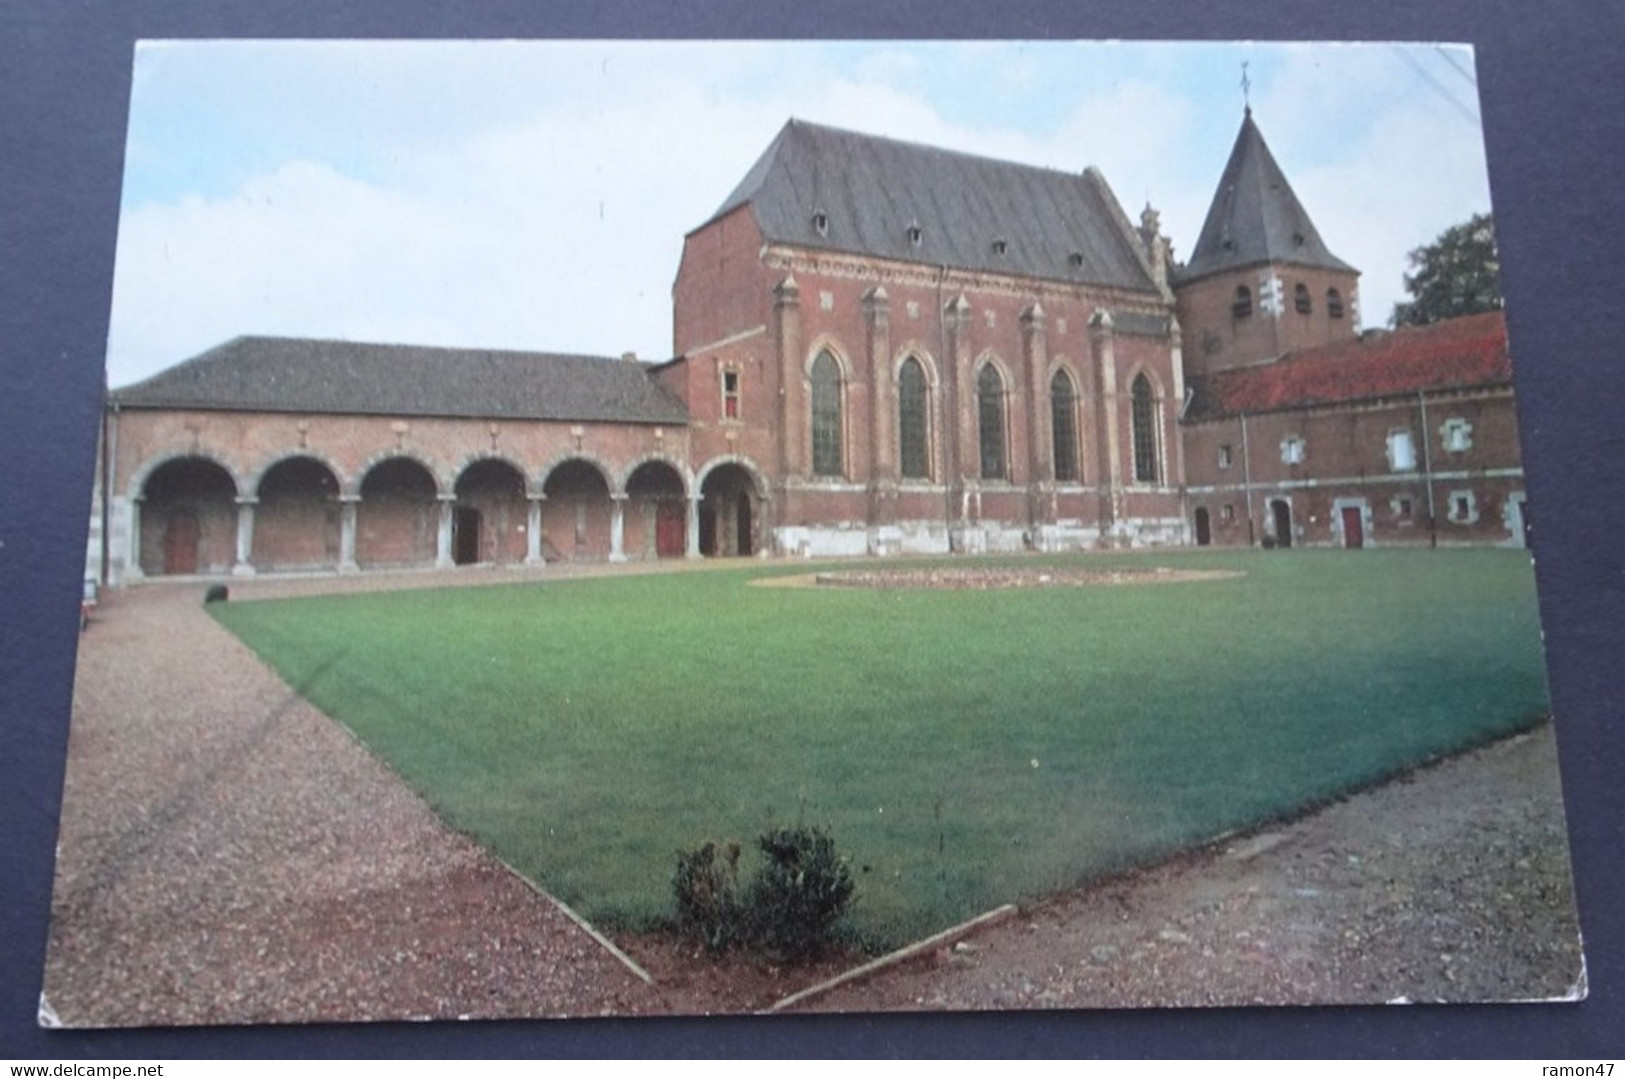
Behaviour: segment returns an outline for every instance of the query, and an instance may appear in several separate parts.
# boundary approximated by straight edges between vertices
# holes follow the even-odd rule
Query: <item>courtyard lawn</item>
[[[709,839],[750,841],[768,826],[801,822],[827,827],[850,859],[857,884],[856,925],[870,947],[898,944],[1007,901],[1033,898],[1328,799],[1409,765],[1534,724],[1547,708],[1532,571],[1524,551],[1297,551],[1171,552],[1076,556],[1051,562],[1241,569],[1243,578],[1155,585],[944,592],[755,588],[750,579],[813,568],[760,564],[697,572],[214,605],[215,614],[311,701],[353,730],[446,818],[596,922],[634,928],[669,917],[676,853]]]

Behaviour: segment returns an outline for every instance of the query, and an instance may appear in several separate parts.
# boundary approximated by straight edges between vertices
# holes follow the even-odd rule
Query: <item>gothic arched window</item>
[[[991,362],[983,366],[977,381],[978,419],[980,455],[980,475],[982,479],[1007,479],[1004,410],[1004,382],[998,370]]]
[[[828,351],[824,350],[816,356],[810,372],[811,398],[812,471],[814,475],[835,477],[843,474],[842,436],[842,407],[840,373],[838,363]]]
[[[1059,482],[1075,482],[1079,480],[1076,410],[1076,395],[1071,378],[1064,370],[1058,370],[1052,378],[1051,387],[1053,459],[1054,479]]]
[[[1150,379],[1142,372],[1133,382],[1131,395],[1134,477],[1137,482],[1154,483],[1158,477],[1155,405],[1155,395]]]
[[[926,479],[930,477],[929,456],[928,383],[921,361],[910,356],[903,363],[898,373],[899,441],[899,466],[901,477],[908,479]]]

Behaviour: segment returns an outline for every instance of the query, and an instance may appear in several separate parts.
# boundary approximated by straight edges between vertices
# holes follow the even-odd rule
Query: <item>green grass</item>
[[[676,852],[710,838],[751,840],[769,825],[803,822],[828,827],[855,868],[858,928],[872,946],[898,944],[1006,901],[1032,898],[1333,797],[1421,760],[1530,725],[1547,709],[1532,572],[1522,551],[1184,552],[1109,556],[1115,563],[1243,569],[1241,579],[1149,586],[965,592],[764,589],[746,585],[751,578],[806,569],[757,566],[704,572],[216,605],[212,610],[310,700],[352,729],[445,816],[591,918],[612,926],[641,926],[668,916]]]

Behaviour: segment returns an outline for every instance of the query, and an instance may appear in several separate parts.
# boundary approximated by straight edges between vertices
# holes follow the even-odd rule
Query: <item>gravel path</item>
[[[47,1004],[65,1026],[100,1026],[641,1013],[666,1009],[658,995],[559,910],[471,842],[447,829],[417,797],[340,728],[303,701],[202,610],[198,587],[152,586],[113,595],[83,638],[78,670],[45,984]]]
[[[1549,725],[1365,791],[1299,821],[1209,848],[1089,890],[1058,897],[932,955],[809,1001],[802,1010],[1070,1008],[1328,1003],[1467,1002],[1573,998],[1585,992],[1553,731]]]
[[[656,937],[625,942],[661,979],[652,989],[556,907],[467,839],[448,830],[419,798],[335,724],[304,702],[201,609],[202,585],[151,585],[113,594],[81,641],[45,988],[49,1008],[65,1026],[101,1026],[755,1011],[831,972],[764,971],[748,961],[712,962]],[[1304,819],[1033,907],[946,950],[807,1001],[799,1010],[962,1009],[1563,998],[1584,990],[1553,736],[1550,725],[1353,797]],[[536,578],[535,573],[464,571],[448,575],[233,582],[234,598]],[[603,568],[558,569],[549,577],[604,572]]]

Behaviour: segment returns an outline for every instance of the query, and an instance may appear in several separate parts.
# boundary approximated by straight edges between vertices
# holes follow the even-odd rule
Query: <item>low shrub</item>
[[[757,839],[762,859],[748,887],[741,894],[738,881],[739,843],[706,843],[694,851],[680,852],[672,885],[678,908],[677,930],[717,951],[741,945],[790,963],[814,957],[834,945],[854,898],[853,879],[832,838],[818,828],[774,828]]]
[[[678,930],[685,935],[699,939],[715,952],[739,942],[743,922],[737,896],[737,879],[740,844],[732,841],[720,849],[714,842],[707,842],[695,851],[679,852],[673,885],[678,911]]]

